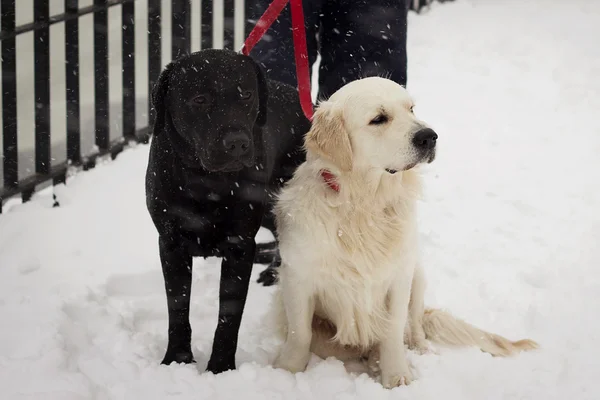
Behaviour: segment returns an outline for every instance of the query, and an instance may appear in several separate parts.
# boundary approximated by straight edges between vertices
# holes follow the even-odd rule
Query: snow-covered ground
[[[434,6],[425,16],[409,16],[409,88],[417,100],[416,112],[440,133],[439,159],[425,170],[426,192],[420,209],[422,250],[429,283],[426,299],[429,306],[444,307],[472,323],[515,339],[529,337],[540,342],[542,349],[508,359],[496,359],[472,349],[441,351],[439,355],[409,355],[418,378],[412,385],[389,391],[365,376],[350,376],[338,361],[313,359],[307,372],[294,375],[268,366],[278,346],[263,319],[273,289],[252,284],[240,337],[237,370],[216,376],[204,373],[217,316],[218,260],[195,261],[191,318],[196,365],[159,366],[166,345],[167,313],[155,231],[145,210],[143,182],[148,146],[139,146],[120,155],[117,160],[76,176],[55,191],[62,207],[53,208],[50,192],[42,192],[28,205],[16,205],[0,217],[0,399],[35,399],[324,399],[487,399],[600,399],[597,377],[600,372],[600,324],[596,318],[600,307],[600,130],[596,115],[600,107],[600,23],[600,3],[594,0],[461,0]]]

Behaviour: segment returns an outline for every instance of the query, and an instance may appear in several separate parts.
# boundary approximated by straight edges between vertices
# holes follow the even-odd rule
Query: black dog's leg
[[[257,281],[265,286],[271,286],[277,281],[277,272],[276,268],[281,264],[281,258],[279,252],[279,242],[275,239],[273,242],[257,244],[257,254],[254,262],[260,264],[269,264],[268,268],[261,272]],[[262,226],[270,230],[276,238],[276,230],[275,216],[272,210],[272,204],[263,217]],[[292,176],[287,176],[288,181]]]
[[[265,243],[258,243],[257,245],[256,254],[254,262],[258,264],[271,264],[278,250],[278,244],[276,240]],[[270,206],[265,213],[261,222],[261,226],[267,229],[276,237],[276,231],[275,216],[273,213],[271,206]]]
[[[191,328],[189,320],[189,312],[192,276],[192,258],[180,244],[172,238],[165,238],[161,236],[159,240],[160,257],[162,265],[166,291],[169,321],[168,338],[168,346],[162,364],[168,364],[172,362],[183,363],[190,363],[195,362],[191,348]]]
[[[224,255],[221,267],[219,302],[219,317],[214,339],[211,357],[206,370],[216,373],[222,372],[236,368],[235,359],[239,330],[246,301],[256,245],[253,237],[245,239],[242,243],[229,242],[224,250]]]
[[[257,280],[258,283],[262,283],[264,287],[265,286],[272,286],[277,282],[278,272],[277,268],[281,265],[281,258],[278,247],[277,247],[271,262],[269,266],[259,274],[259,278]]]
[[[256,255],[254,261],[255,264],[271,264],[274,258],[277,254],[278,249],[278,245],[277,241],[271,241],[273,242],[259,243],[257,244]]]

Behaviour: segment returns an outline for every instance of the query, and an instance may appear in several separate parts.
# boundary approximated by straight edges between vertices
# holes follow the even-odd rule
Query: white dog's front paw
[[[310,358],[310,352],[287,351],[284,349],[278,356],[274,362],[274,368],[284,369],[288,371],[293,373],[302,372],[305,370],[307,365]]]
[[[413,379],[412,374],[408,368],[404,371],[395,372],[391,372],[382,371],[382,375],[381,380],[382,384],[385,388],[389,389],[400,386],[407,385],[411,383]]]

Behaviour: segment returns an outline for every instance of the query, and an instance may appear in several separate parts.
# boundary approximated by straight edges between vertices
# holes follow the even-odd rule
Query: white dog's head
[[[314,115],[311,130],[306,134],[305,143],[306,149],[332,163],[342,171],[379,168],[390,173],[408,170],[420,163],[432,162],[435,157],[437,134],[423,122],[416,118],[413,112],[413,102],[406,89],[391,80],[377,77],[370,77],[348,83],[332,95],[329,100],[320,103]]]

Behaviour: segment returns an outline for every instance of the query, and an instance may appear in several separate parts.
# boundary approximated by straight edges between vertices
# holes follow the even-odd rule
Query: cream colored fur
[[[333,356],[347,363],[362,362],[381,373],[382,384],[387,388],[409,383],[413,379],[405,354],[405,346],[422,352],[428,350],[427,339],[457,346],[472,345],[495,355],[508,355],[520,350],[536,347],[532,341],[511,342],[499,336],[484,332],[443,312],[424,308],[425,281],[418,258],[416,202],[420,194],[420,178],[415,165],[433,160],[433,154],[424,154],[414,147],[412,140],[416,132],[428,126],[412,113],[412,100],[404,88],[389,80],[381,78],[365,78],[346,85],[317,108],[311,130],[306,137],[307,161],[301,165],[279,195],[275,209],[282,264],[279,277],[279,287],[274,302],[279,318],[278,324],[286,341],[273,365],[294,372],[305,370],[311,352],[323,358]],[[322,169],[332,171],[340,186],[339,194],[327,186],[320,175]],[[388,119],[377,125],[370,122],[382,115]],[[399,171],[392,175],[386,169]]]

